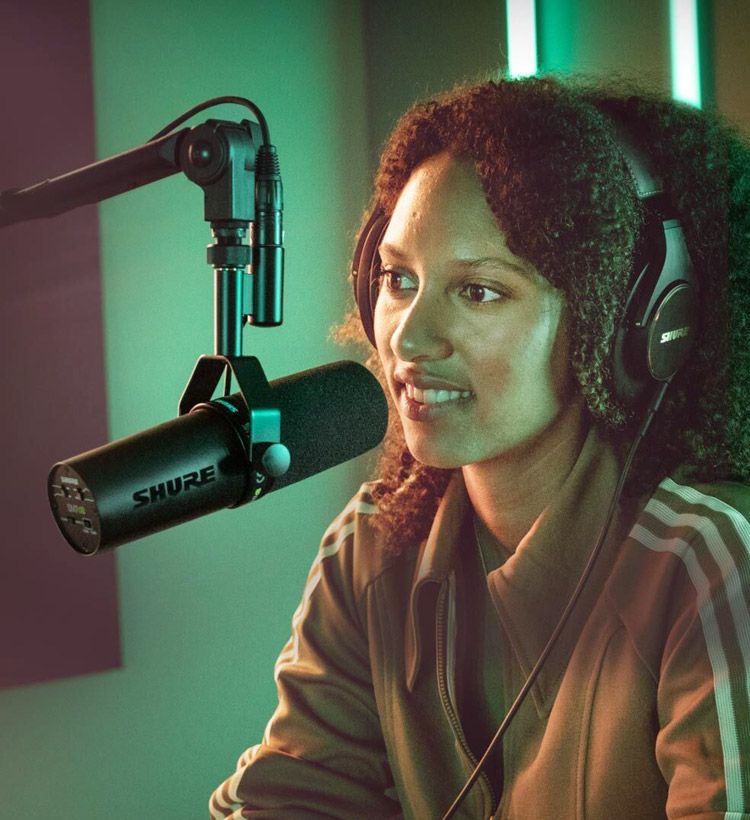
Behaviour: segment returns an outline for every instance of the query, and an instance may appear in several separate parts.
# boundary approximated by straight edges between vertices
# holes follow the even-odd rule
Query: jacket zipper
[[[478,762],[468,744],[449,693],[446,671],[446,614],[447,604],[446,600],[450,584],[444,582],[441,586],[437,603],[436,636],[436,662],[438,689],[444,710],[453,730],[454,734],[470,764],[472,772],[476,767]],[[496,799],[493,787],[483,771],[479,776],[477,783],[484,788],[489,795],[491,811],[495,811]]]

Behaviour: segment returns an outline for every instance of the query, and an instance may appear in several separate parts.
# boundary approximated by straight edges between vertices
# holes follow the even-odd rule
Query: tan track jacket
[[[579,606],[509,730],[503,743],[504,783],[481,778],[457,815],[466,818],[639,818],[750,819],[750,490],[736,483],[685,487],[665,478],[649,501],[621,508]],[[460,472],[445,495],[428,538],[419,550],[395,557],[384,550],[370,524],[378,513],[365,484],[326,533],[293,621],[293,632],[275,667],[280,701],[262,742],[241,755],[237,770],[210,798],[211,818],[440,818],[471,772],[475,760],[464,735],[459,709],[462,663],[473,642],[460,608],[472,606],[471,596],[457,595],[465,581],[456,555],[476,547],[462,527],[469,509]],[[505,704],[517,692],[559,618],[603,521],[619,471],[612,452],[591,432],[566,483],[509,559],[487,578],[504,639],[497,665]]]

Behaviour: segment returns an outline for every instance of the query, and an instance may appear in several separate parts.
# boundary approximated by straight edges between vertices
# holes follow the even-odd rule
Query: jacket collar
[[[592,426],[585,440],[579,456],[565,482],[505,563],[489,574],[488,583],[493,602],[525,679],[541,654],[557,624],[576,586],[604,524],[620,473],[620,465],[611,446],[605,443]],[[632,523],[632,504],[621,500],[596,563],[572,614],[544,665],[531,692],[538,713],[542,715],[550,709],[561,677],[590,611],[601,593],[611,568],[617,545],[623,542]]]
[[[462,521],[469,507],[469,503],[461,472],[456,470],[441,500],[428,537],[422,545],[416,565],[406,626],[405,646],[407,688],[412,691],[423,655],[422,646],[424,639],[434,635],[435,612],[428,612],[426,591],[443,583],[453,569],[455,552]]]
[[[580,576],[606,517],[619,475],[620,466],[611,446],[605,443],[592,425],[578,458],[563,485],[504,564],[489,574],[488,583],[494,604],[524,677],[528,675],[551,635]],[[462,519],[470,507],[462,476],[459,470],[449,485],[440,505],[428,538],[421,548],[414,576],[406,636],[406,663],[407,685],[411,690],[419,671],[422,639],[434,635],[434,611],[430,620],[431,629],[422,636],[420,626],[428,616],[424,602],[426,589],[442,582],[453,568]],[[598,597],[610,568],[614,546],[624,540],[635,513],[621,504],[616,513],[600,556],[572,615],[532,689],[532,696],[540,715],[550,708],[560,678],[590,609]]]

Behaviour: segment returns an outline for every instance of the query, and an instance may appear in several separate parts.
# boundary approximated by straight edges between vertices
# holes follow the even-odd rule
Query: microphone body
[[[147,430],[54,464],[48,479],[48,493],[53,515],[65,539],[79,552],[90,555],[226,507],[244,504],[250,469],[247,429],[248,412],[240,393],[197,405],[188,413]],[[354,362],[340,362],[293,375],[270,383],[272,402],[281,412],[281,441],[291,453],[291,466],[264,494],[321,472],[371,449],[381,441],[387,424],[387,406],[381,387],[369,371]]]

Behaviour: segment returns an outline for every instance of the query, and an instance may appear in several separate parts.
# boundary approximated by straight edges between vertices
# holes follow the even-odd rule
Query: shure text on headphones
[[[134,508],[140,507],[162,501],[169,497],[173,497],[194,488],[203,486],[216,480],[216,470],[213,464],[196,471],[192,471],[181,476],[144,488],[133,493]]]
[[[689,336],[689,326],[685,326],[680,328],[662,333],[660,339],[660,343],[664,343]]]

